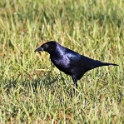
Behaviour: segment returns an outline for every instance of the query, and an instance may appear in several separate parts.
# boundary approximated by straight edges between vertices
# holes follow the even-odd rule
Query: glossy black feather
[[[108,65],[118,66],[117,64],[107,63],[101,62],[97,60],[94,60],[92,59],[79,54],[79,53],[73,51],[60,45],[60,44],[54,41],[50,41],[45,43],[35,50],[35,52],[40,51],[45,51],[49,53],[50,55],[51,60],[58,69],[69,75],[71,75],[73,80],[77,87],[77,80],[80,80],[81,78],[84,74],[85,73],[89,70],[93,69],[97,67],[104,66],[110,66]]]

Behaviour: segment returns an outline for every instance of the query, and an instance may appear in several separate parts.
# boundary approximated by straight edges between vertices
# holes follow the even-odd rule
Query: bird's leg
[[[72,78],[72,79],[74,83],[76,85],[76,89],[78,87],[77,80],[73,75]]]
[[[74,83],[76,85],[76,89],[78,87],[77,80],[74,75],[73,77],[72,75],[72,79]],[[76,96],[76,91],[74,87],[73,90],[73,91]]]

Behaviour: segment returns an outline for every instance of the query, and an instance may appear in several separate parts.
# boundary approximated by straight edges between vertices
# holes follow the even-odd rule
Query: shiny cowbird
[[[78,86],[77,81],[81,79],[81,78],[86,72],[95,68],[103,66],[107,66],[111,65],[113,66],[117,66],[119,65],[115,64],[103,62],[86,57],[65,47],[61,46],[60,44],[55,41],[49,41],[43,44],[35,50],[35,52],[44,51],[49,53],[50,54],[50,58],[53,63],[58,69],[71,76],[75,85]]]

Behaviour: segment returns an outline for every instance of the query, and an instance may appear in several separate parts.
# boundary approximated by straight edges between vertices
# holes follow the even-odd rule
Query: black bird
[[[81,79],[81,78],[84,74],[85,73],[89,70],[102,66],[110,66],[108,65],[118,66],[117,64],[107,63],[96,60],[94,60],[92,59],[79,54],[79,53],[73,51],[60,45],[60,44],[55,41],[49,41],[43,44],[35,50],[35,52],[44,51],[49,53],[50,54],[50,58],[51,60],[58,69],[71,76],[75,85],[78,86],[77,81]]]

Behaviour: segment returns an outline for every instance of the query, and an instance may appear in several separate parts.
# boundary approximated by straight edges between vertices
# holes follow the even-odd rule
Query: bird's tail
[[[111,63],[101,63],[100,66],[119,66],[119,65]]]

